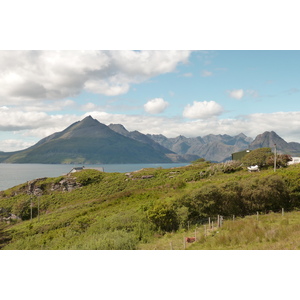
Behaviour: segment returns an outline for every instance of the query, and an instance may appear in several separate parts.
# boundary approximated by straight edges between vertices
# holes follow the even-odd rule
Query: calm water
[[[74,167],[82,167],[82,165],[72,165],[50,164],[0,164],[0,191],[1,191],[33,179],[44,177],[57,177],[64,174],[68,173]],[[118,172],[122,173],[135,171],[144,168],[156,168],[160,167],[165,168],[169,168],[182,166],[189,165],[185,163],[167,163],[163,164],[113,164],[91,165],[84,165],[87,167],[103,167],[105,172]]]

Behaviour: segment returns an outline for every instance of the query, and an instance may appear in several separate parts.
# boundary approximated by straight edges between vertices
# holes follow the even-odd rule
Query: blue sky
[[[300,51],[273,50],[269,51],[240,50],[160,51],[147,50],[137,51],[124,50],[108,51],[27,51],[0,51],[1,82],[0,101],[0,138],[2,151],[13,151],[28,147],[44,137],[64,128],[88,115],[92,116],[104,124],[117,123],[123,124],[129,131],[138,130],[143,133],[162,134],[168,137],[183,135],[188,137],[203,136],[209,134],[223,134],[236,135],[242,132],[251,138],[263,132],[273,130],[289,142],[293,141],[300,142],[298,134],[300,126]]]

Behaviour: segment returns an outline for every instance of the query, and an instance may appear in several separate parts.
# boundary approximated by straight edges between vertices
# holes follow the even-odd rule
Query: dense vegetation
[[[240,162],[235,162],[215,164],[200,160],[189,166],[171,169],[145,169],[128,174],[114,173],[104,173],[94,170],[86,170],[67,176],[37,180],[30,185],[26,183],[0,193],[0,218],[8,218],[12,213],[23,220],[11,219],[6,222],[0,222],[0,246],[4,249],[154,249],[161,240],[169,236],[177,237],[182,246],[182,237],[187,235],[187,230],[208,222],[208,217],[215,220],[218,214],[225,218],[240,217],[258,213],[262,214],[281,211],[282,207],[286,212],[300,209],[300,165],[295,165],[278,169],[276,174],[272,168],[253,173],[247,172]]]

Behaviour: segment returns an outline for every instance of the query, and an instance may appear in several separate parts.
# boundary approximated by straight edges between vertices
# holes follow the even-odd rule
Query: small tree
[[[244,156],[241,160],[244,165],[249,166],[257,165],[260,167],[262,167],[266,165],[266,160],[267,162],[268,157],[270,157],[272,153],[270,148],[266,147],[265,148],[261,148],[253,150]]]
[[[289,161],[292,161],[292,157],[290,155],[284,154],[280,154],[276,156],[276,167],[285,167],[287,166]],[[267,160],[267,165],[272,166],[274,166],[274,155],[271,155]]]
[[[155,225],[156,229],[164,231],[170,231],[177,230],[179,226],[177,215],[173,207],[172,206],[165,203],[161,203],[157,205],[156,205],[151,209],[147,212],[148,216],[148,219]]]

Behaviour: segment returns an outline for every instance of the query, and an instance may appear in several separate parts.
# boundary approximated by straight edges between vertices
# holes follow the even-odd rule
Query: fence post
[[[220,215],[218,215],[217,223],[217,227],[220,227]]]
[[[212,220],[212,230],[214,230],[214,225]]]
[[[235,221],[235,215],[233,215],[233,221]]]
[[[257,222],[259,218],[259,212],[257,210]]]
[[[32,222],[32,197],[30,197],[30,219]]]
[[[209,216],[209,230],[211,227],[211,218]]]
[[[184,236],[184,251],[186,248],[186,238]]]
[[[38,222],[40,222],[40,198],[38,195]]]
[[[284,216],[284,208],[282,208],[282,216]]]

